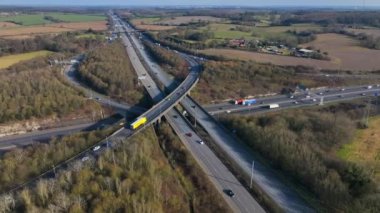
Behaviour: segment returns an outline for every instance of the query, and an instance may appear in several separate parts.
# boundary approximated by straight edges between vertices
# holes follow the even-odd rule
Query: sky
[[[329,6],[342,6],[346,7],[357,6],[363,7],[364,4],[367,7],[380,7],[380,0],[308,0],[0,0],[0,5],[23,5],[27,6],[32,5],[36,5],[40,6],[43,5],[47,6],[62,5],[84,5],[88,6],[107,5],[119,5],[150,6],[163,6],[170,5],[174,6],[183,5],[205,5],[228,6],[251,6],[255,7],[272,6],[290,6],[303,7],[316,6],[320,7]]]

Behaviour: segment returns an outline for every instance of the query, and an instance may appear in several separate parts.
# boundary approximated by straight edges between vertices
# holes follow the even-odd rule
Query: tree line
[[[160,46],[148,41],[144,41],[144,45],[146,48],[148,52],[160,65],[164,66],[164,69],[169,73],[174,76],[178,79],[182,80],[186,77],[189,71],[188,70],[188,63],[181,57],[179,55]]]
[[[90,49],[100,45],[104,42],[100,39],[94,38],[77,38],[76,36],[80,32],[65,32],[67,33],[62,33],[56,36],[42,35],[38,35],[33,38],[27,39],[14,39],[16,40],[8,39],[0,39],[0,56],[29,52],[41,50],[47,50],[55,52],[59,52],[78,53],[84,50]]]
[[[237,98],[243,98],[249,95],[271,93],[280,93],[284,88],[295,89],[297,85],[304,84],[308,87],[316,87],[325,83],[320,78],[313,78],[297,75],[297,72],[308,70],[307,68],[301,67],[285,67],[268,64],[262,64],[251,61],[208,61],[203,64],[204,70],[197,86],[192,92],[192,95],[199,101],[203,103],[209,102],[211,100],[224,100],[228,98],[236,99]]]
[[[351,140],[352,134],[355,130],[355,123],[347,114],[341,113],[334,113],[327,111],[294,110],[287,113],[275,113],[266,115],[252,116],[235,116],[222,118],[222,123],[230,129],[234,129],[238,137],[253,149],[260,153],[264,157],[277,169],[285,173],[289,178],[302,185],[305,190],[309,191],[316,200],[319,200],[321,205],[329,212],[341,211],[348,212],[377,212],[380,208],[380,196],[378,196],[374,182],[371,180],[369,171],[358,165],[344,161],[332,154],[338,148]]]
[[[204,205],[204,212],[212,212],[205,204],[197,202],[212,202],[206,199],[191,198],[186,188],[192,188],[191,182],[182,182],[188,178],[183,176],[177,170],[172,168],[168,163],[158,144],[157,138],[151,128],[127,140],[118,141],[118,145],[116,149],[109,148],[96,159],[92,158],[85,162],[77,162],[73,164],[66,170],[59,173],[55,179],[40,180],[36,186],[24,189],[12,195],[6,195],[0,198],[0,208],[6,212],[20,211],[25,212],[57,211],[68,212],[193,212],[192,205],[198,210],[200,205]],[[220,210],[226,209],[222,206]],[[221,206],[220,203],[215,205]]]
[[[380,27],[380,16],[378,12],[372,11],[344,11],[340,12],[334,11],[298,11],[296,12],[287,12],[279,13],[280,17],[275,20],[273,24],[276,25],[289,25],[299,23],[314,23],[326,26],[338,24],[351,25],[351,26],[356,25],[378,27]]]

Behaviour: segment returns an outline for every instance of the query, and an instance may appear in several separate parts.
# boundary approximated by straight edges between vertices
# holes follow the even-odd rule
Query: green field
[[[105,36],[103,35],[99,35],[91,33],[87,33],[85,34],[81,34],[74,37],[79,38],[88,38],[93,39],[100,38],[105,39]]]
[[[356,131],[354,139],[349,143],[345,145],[340,149],[338,150],[337,155],[342,159],[350,161],[355,162],[368,168],[372,171],[373,179],[380,185],[380,116],[377,116],[369,119],[369,128],[365,129],[361,129]]]
[[[297,24],[290,26],[273,26],[253,27],[223,23],[213,23],[207,26],[199,28],[199,30],[209,30],[214,32],[215,39],[236,39],[243,38],[248,40],[259,39],[268,39],[276,37],[276,38],[281,37],[295,37],[286,32],[289,30],[303,31],[306,30],[321,30],[320,26],[313,24]],[[244,32],[236,30],[230,30],[233,28],[238,27],[237,26],[252,30],[249,32]]]
[[[19,54],[12,55],[0,57],[0,69],[8,68],[9,67],[21,61],[33,59],[33,58],[41,56],[45,56],[51,53],[50,51],[36,51],[34,52]]]
[[[44,15],[46,15],[51,16],[64,22],[83,22],[98,21],[102,21],[106,20],[106,17],[104,15],[98,14],[93,14],[95,15],[89,14],[72,14],[54,13],[48,13]]]
[[[141,18],[133,19],[132,21],[135,25],[139,25],[143,23],[144,24],[153,24],[158,21],[162,19],[158,17],[143,17],[145,18]]]
[[[43,16],[51,16],[63,22],[81,22],[98,21],[102,21],[106,19],[107,18],[103,15],[99,14],[76,14],[70,13],[66,14],[62,13],[41,13],[37,14],[33,14],[21,15],[5,17],[0,17],[0,21],[6,21],[15,22],[22,25],[26,26],[35,25],[39,25],[53,23],[43,18],[45,17]]]
[[[215,39],[229,39],[236,38],[236,39],[240,38],[251,39],[255,39],[251,32],[244,32],[233,30],[230,29],[233,28],[239,25],[227,24],[217,23],[213,23],[205,27],[199,28],[202,30],[207,30],[213,32],[214,34]]]
[[[50,23],[49,21],[45,20],[43,15],[39,14],[34,14],[32,15],[21,15],[5,17],[0,17],[0,21],[8,21],[15,22],[22,25],[26,26],[35,25],[39,25],[43,24]]]

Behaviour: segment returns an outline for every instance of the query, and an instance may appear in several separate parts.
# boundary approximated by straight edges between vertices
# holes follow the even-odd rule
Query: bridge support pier
[[[161,120],[162,116],[160,116],[157,120],[157,122],[156,120],[157,125],[161,123]]]
[[[321,97],[319,105],[322,105],[320,106],[324,105],[324,97]]]

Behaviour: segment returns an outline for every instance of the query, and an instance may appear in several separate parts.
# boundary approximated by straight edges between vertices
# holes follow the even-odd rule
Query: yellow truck
[[[146,117],[143,117],[136,119],[136,121],[134,121],[134,122],[130,124],[130,128],[133,130],[137,129],[139,126],[143,125],[147,122],[147,118]]]

